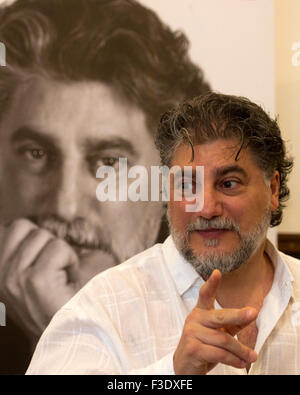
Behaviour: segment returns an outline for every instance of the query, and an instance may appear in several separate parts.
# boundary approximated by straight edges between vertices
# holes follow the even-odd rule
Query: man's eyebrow
[[[52,136],[48,135],[45,135],[45,134],[33,129],[32,127],[26,126],[22,126],[14,131],[11,136],[11,142],[14,143],[21,142],[25,140],[33,140],[46,147],[49,149],[58,150],[58,146],[57,139]]]
[[[216,178],[218,178],[224,176],[229,173],[236,172],[234,173],[239,173],[248,179],[248,175],[244,169],[238,165],[228,165],[230,166],[225,166],[218,168],[215,170],[215,174]],[[182,167],[181,171],[176,171],[174,175],[174,180],[181,179],[181,178],[184,173],[184,169]],[[194,167],[191,172],[186,174],[189,176],[191,175],[194,179],[196,176],[196,170]]]
[[[229,173],[239,173],[245,177],[248,178],[248,175],[244,169],[238,165],[228,165],[230,166],[225,166],[218,168],[215,170],[215,174],[217,178],[227,175]]]
[[[83,144],[84,148],[87,152],[95,151],[94,152],[106,150],[111,149],[121,149],[126,151],[131,155],[136,157],[140,156],[136,150],[133,145],[129,140],[119,137],[113,137],[109,139],[88,138]]]

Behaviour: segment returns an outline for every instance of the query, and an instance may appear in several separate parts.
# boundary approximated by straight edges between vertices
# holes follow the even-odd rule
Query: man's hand
[[[245,368],[247,364],[254,362],[257,358],[256,353],[251,349],[247,347],[234,338],[235,334],[255,320],[257,316],[257,310],[251,307],[247,307],[240,309],[222,309],[218,310],[214,309],[214,303],[216,296],[217,289],[221,280],[221,271],[215,270],[205,284],[201,287],[197,304],[187,318],[179,344],[174,354],[174,370],[176,374],[202,375],[206,374],[219,363],[221,363],[238,368]]]
[[[8,226],[0,226],[0,300],[5,303],[8,315],[18,324],[26,329],[32,339],[39,337],[56,311],[72,297],[79,288],[76,274],[79,263],[77,256],[70,246],[62,240],[56,238],[49,232],[38,227],[26,219],[18,219]]]

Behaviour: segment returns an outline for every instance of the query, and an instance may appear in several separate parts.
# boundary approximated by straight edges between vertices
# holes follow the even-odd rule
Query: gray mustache
[[[188,224],[187,228],[186,229],[187,233],[197,230],[215,229],[218,230],[223,229],[236,231],[239,235],[240,233],[240,229],[239,225],[235,223],[235,222],[228,218],[219,218],[219,217],[208,220],[204,218],[200,217],[198,217],[195,222]]]
[[[88,223],[85,219],[80,217],[76,218],[72,221],[68,222],[54,215],[50,215],[46,216],[34,217],[29,218],[38,226],[49,231],[56,237],[65,240],[69,244],[76,247],[88,249],[100,249],[111,254],[111,247],[103,241],[102,231]]]

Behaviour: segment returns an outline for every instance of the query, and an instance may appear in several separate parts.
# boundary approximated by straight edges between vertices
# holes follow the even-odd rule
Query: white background
[[[192,59],[203,68],[208,80],[212,85],[213,89],[225,93],[243,95],[260,104],[264,105],[267,110],[274,114],[275,79],[274,74],[274,7],[273,0],[140,0],[141,3],[155,10],[172,28],[184,31],[188,37],[191,43],[190,51]]]

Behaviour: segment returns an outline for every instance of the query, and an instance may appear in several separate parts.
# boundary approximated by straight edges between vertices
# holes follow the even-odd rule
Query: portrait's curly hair
[[[13,93],[19,82],[39,75],[68,82],[85,81],[98,81],[111,85],[130,102],[136,105],[144,111],[150,130],[154,133],[161,114],[181,101],[210,90],[209,85],[204,79],[201,69],[192,62],[188,55],[189,43],[184,34],[178,31],[173,31],[159,19],[156,13],[133,0],[16,0],[12,5],[0,8],[0,41],[6,46],[6,67],[0,67],[0,119],[11,99]]]
[[[289,189],[287,185],[287,178],[293,167],[293,159],[287,156],[285,145],[277,121],[272,119],[260,106],[243,97],[222,94],[211,92],[184,102],[175,109],[167,111],[161,118],[156,137],[156,145],[159,150],[162,164],[171,167],[172,158],[177,148],[182,144],[189,144],[191,147],[193,160],[194,145],[222,139],[236,139],[239,143],[235,158],[237,161],[242,148],[249,147],[256,163],[263,172],[266,180],[270,180],[276,170],[280,173],[279,208],[272,212],[270,226],[274,227],[281,223],[284,203],[289,197]]]

